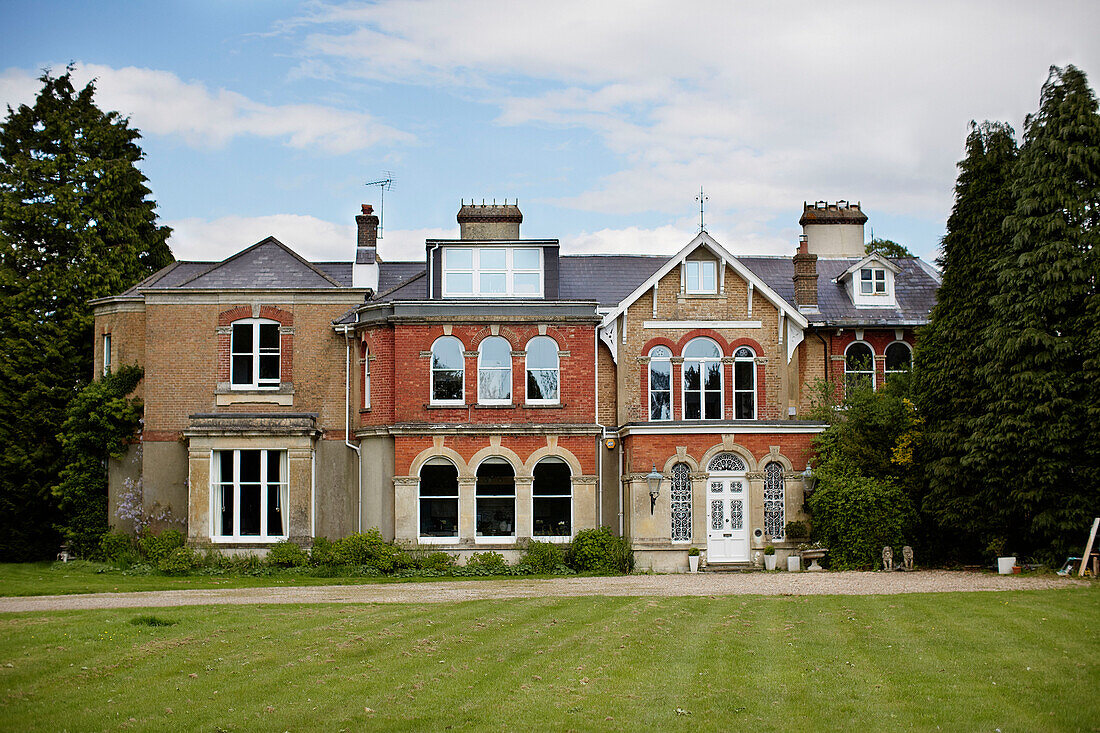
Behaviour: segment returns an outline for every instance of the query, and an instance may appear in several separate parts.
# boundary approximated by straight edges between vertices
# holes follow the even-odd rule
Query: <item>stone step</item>
[[[701,570],[705,572],[714,572],[718,573],[729,572],[753,572],[762,570],[762,567],[750,562],[717,562],[715,563],[707,563]]]

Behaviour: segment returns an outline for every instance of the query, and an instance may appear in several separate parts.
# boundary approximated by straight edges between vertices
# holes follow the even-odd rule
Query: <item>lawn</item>
[[[344,577],[317,577],[304,574],[299,571],[278,571],[273,575],[256,577],[233,575],[219,576],[199,575],[173,576],[160,574],[144,575],[130,575],[106,565],[77,561],[70,563],[22,563],[0,564],[0,596],[20,596],[193,589],[236,588],[407,582],[426,579],[360,576]],[[486,579],[476,576],[455,578],[447,577],[430,579],[434,582]],[[550,576],[522,576],[528,578]]]
[[[175,609],[68,612],[0,615],[0,714],[7,730],[361,730],[727,730],[991,730],[1094,730],[1100,715],[1100,646],[1095,631],[1100,622],[1100,587],[1061,590],[851,597],[587,598],[481,601],[434,605],[191,607]]]

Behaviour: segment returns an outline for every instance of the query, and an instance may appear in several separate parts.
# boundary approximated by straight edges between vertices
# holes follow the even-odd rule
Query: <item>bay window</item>
[[[286,450],[216,450],[212,454],[213,538],[219,540],[279,541],[286,538],[288,530],[286,508],[288,504],[287,459]]]

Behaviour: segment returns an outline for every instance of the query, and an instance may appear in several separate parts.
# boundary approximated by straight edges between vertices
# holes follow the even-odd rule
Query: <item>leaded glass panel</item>
[[[671,541],[690,541],[692,532],[691,526],[692,522],[691,503],[692,504],[690,474],[689,468],[684,462],[673,465],[670,494],[671,508]]]
[[[764,467],[764,532],[774,540],[780,540],[784,539],[785,509],[784,484],[782,467],[779,463],[771,462]]]

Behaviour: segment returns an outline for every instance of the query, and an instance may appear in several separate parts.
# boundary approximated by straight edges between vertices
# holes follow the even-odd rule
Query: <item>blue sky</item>
[[[386,0],[373,3],[263,2],[0,2],[0,105],[31,102],[41,69],[76,62],[78,80],[97,78],[101,107],[123,111],[142,132],[146,171],[161,218],[175,229],[171,243],[180,258],[222,258],[271,233],[314,259],[349,259],[354,245],[353,218],[361,202],[377,203],[378,191],[362,185],[392,171],[396,183],[386,194],[382,254],[389,259],[419,259],[425,236],[454,236],[459,199],[520,199],[524,236],[561,238],[565,251],[676,252],[698,228],[698,187],[707,191],[707,229],[734,252],[784,254],[794,250],[803,199],[860,200],[876,235],[896,239],[927,259],[934,258],[952,201],[955,170],[971,119],[1002,119],[1021,131],[1051,64],[1075,63],[1095,80],[1100,71],[1100,4],[1092,2],[880,3],[461,2]]]

